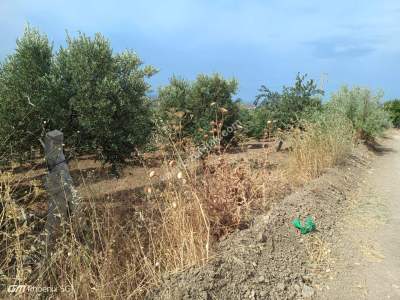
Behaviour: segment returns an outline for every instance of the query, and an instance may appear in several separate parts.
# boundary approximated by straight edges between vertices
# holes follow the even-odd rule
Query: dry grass
[[[213,254],[213,244],[234,230],[246,227],[255,210],[266,208],[272,200],[287,192],[287,183],[279,172],[271,169],[268,161],[264,156],[257,161],[231,162],[221,156],[214,162],[187,167],[180,157],[176,155],[174,164],[167,160],[165,166],[169,175],[162,184],[156,184],[149,177],[149,185],[139,201],[126,200],[113,203],[113,198],[105,198],[103,202],[94,197],[86,197],[80,208],[79,218],[68,223],[64,234],[57,243],[56,250],[50,258],[45,256],[45,247],[40,236],[45,220],[35,215],[26,204],[28,198],[34,199],[35,189],[29,189],[23,195],[17,192],[19,184],[11,173],[1,175],[1,247],[0,251],[2,296],[10,297],[3,288],[17,283],[37,287],[52,287],[53,291],[41,294],[33,292],[21,294],[21,298],[44,297],[57,297],[73,299],[142,299],[147,291],[159,283],[162,277],[189,267],[205,263]]]
[[[276,169],[268,158],[268,148],[257,158],[242,157],[240,161],[230,159],[228,155],[213,156],[209,161],[187,164],[182,157],[191,157],[187,152],[182,155],[176,149],[165,157],[163,164],[155,173],[148,171],[148,183],[142,196],[126,194],[126,199],[113,199],[112,195],[103,195],[104,199],[99,199],[97,194],[85,194],[79,213],[65,228],[64,235],[58,240],[55,252],[49,257],[45,256],[45,247],[42,236],[45,219],[32,208],[36,202],[45,200],[43,193],[35,180],[21,190],[21,180],[11,173],[3,173],[0,179],[1,231],[0,258],[1,266],[0,279],[3,289],[1,296],[10,297],[3,288],[17,283],[37,287],[50,287],[54,290],[43,293],[21,293],[21,298],[44,297],[55,297],[73,299],[141,299],[166,276],[192,266],[206,263],[213,254],[213,247],[218,240],[236,230],[247,227],[255,213],[265,211],[274,199],[280,198],[289,192],[289,177],[292,185],[317,176],[325,169],[339,162],[352,149],[353,135],[351,125],[329,120],[306,125],[304,131],[292,131],[289,138],[291,147],[287,172]],[[85,185],[85,177],[81,181]]]
[[[302,183],[311,179],[317,177],[323,173],[323,171],[341,162],[353,150],[354,140],[354,134],[351,122],[339,115],[332,115],[326,116],[322,115],[316,122],[310,123],[306,123],[303,130],[295,129],[290,132],[288,138],[291,148],[289,155],[288,166],[288,172],[293,182],[298,182]]]
[[[313,272],[317,272],[321,274],[326,273],[330,273],[330,269],[333,264],[333,259],[331,255],[331,246],[326,240],[324,236],[320,235],[312,235],[307,239],[306,244],[306,250],[309,257],[309,261],[313,270]]]

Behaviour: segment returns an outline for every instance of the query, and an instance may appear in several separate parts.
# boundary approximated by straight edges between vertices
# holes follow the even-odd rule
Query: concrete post
[[[45,228],[47,235],[46,240],[47,250],[51,251],[54,243],[57,238],[63,231],[63,224],[68,224],[72,215],[78,204],[79,197],[76,190],[73,185],[72,179],[70,175],[69,170],[63,151],[63,133],[57,130],[55,130],[46,134],[44,143],[44,147],[47,165],[49,171],[46,184],[46,188],[50,196],[48,202],[48,214]]]

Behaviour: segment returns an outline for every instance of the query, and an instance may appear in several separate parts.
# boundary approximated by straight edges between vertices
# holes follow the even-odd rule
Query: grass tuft
[[[321,175],[325,169],[329,168],[343,161],[351,152],[354,146],[354,133],[352,125],[350,121],[338,114],[322,114],[313,122],[304,123],[303,130],[296,128],[289,133],[288,140],[290,147],[288,165],[288,173],[293,182],[304,182]]]

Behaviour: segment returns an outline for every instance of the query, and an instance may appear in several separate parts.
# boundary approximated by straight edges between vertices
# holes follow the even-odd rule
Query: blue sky
[[[66,30],[73,35],[79,30],[90,35],[98,31],[109,38],[116,52],[128,48],[136,51],[145,63],[156,66],[160,71],[151,81],[155,90],[159,86],[167,83],[169,78],[174,74],[193,80],[198,73],[209,73],[218,72],[227,77],[235,77],[240,81],[238,96],[249,102],[253,101],[259,87],[263,84],[274,90],[280,90],[281,86],[291,84],[297,72],[306,73],[319,82],[323,73],[327,79],[325,87],[329,94],[343,84],[367,86],[375,89],[383,89],[386,99],[400,97],[399,71],[400,67],[400,0],[383,0],[357,1],[351,0],[323,1],[267,0],[225,1],[221,0],[121,1],[75,1],[38,0],[34,1],[0,0],[0,59],[14,51],[16,38],[20,35],[28,22],[47,34],[57,48],[64,43]]]

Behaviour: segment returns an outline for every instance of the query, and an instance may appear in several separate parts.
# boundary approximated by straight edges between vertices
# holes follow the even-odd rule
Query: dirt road
[[[337,239],[332,250],[334,263],[332,270],[328,270],[331,274],[323,286],[322,291],[317,294],[317,299],[400,299],[400,131],[394,131],[381,141],[383,145],[376,150],[377,156],[372,163],[370,169],[364,178],[358,193],[354,197],[352,206],[336,230]]]

